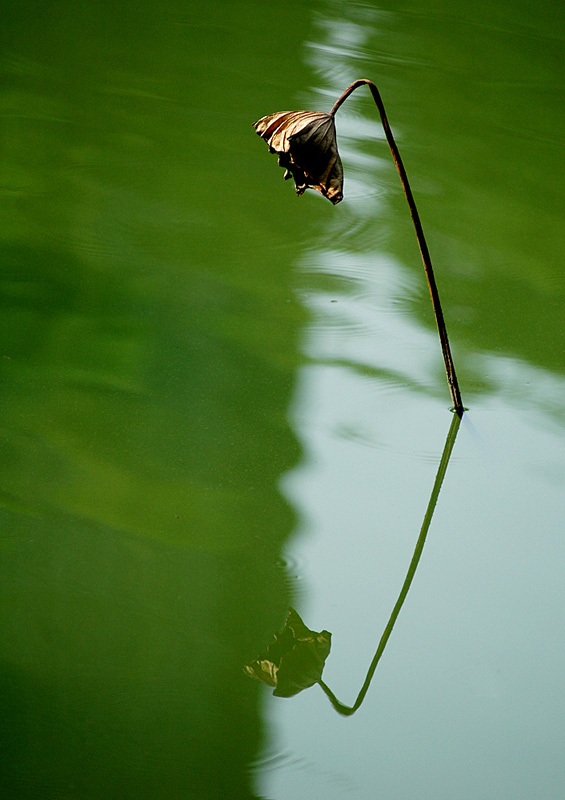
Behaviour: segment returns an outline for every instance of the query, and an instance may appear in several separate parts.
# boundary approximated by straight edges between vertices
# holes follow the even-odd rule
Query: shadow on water
[[[406,598],[418,566],[461,422],[461,417],[454,413],[421,529],[404,582],[367,673],[365,680],[353,705],[348,706],[340,702],[332,691],[322,679],[322,674],[331,646],[331,633],[327,631],[316,632],[308,629],[296,611],[290,608],[284,630],[275,634],[274,639],[265,652],[244,668],[245,673],[274,687],[274,696],[290,697],[316,684],[320,686],[338,713],[345,716],[353,715],[362,704]]]
[[[245,768],[262,741],[258,688],[241,679],[239,666],[269,633],[271,614],[283,615],[289,599],[277,557],[294,524],[293,512],[277,491],[277,477],[295,463],[301,451],[284,420],[294,375],[294,319],[281,320],[276,352],[287,360],[284,366],[270,364],[268,344],[248,354],[221,331],[221,313],[217,310],[212,328],[210,302],[235,302],[232,290],[217,280],[187,277],[182,288],[164,295],[142,290],[109,266],[102,280],[97,269],[64,251],[23,245],[2,248],[0,278],[2,312],[0,467],[2,639],[0,658],[3,765],[0,792],[3,798],[76,797],[252,797]],[[240,331],[253,324],[252,316],[240,310]],[[258,537],[264,524],[270,536]]]
[[[164,11],[148,3],[100,4],[94,15],[84,6],[69,13],[64,4],[8,3],[3,14],[0,104],[6,145],[0,157],[2,216],[0,220],[0,553],[0,625],[2,798],[252,798],[247,765],[262,744],[259,686],[242,679],[240,667],[270,634],[272,616],[282,618],[290,599],[279,556],[295,525],[295,514],[278,489],[279,479],[300,460],[300,448],[286,418],[300,356],[295,343],[305,315],[293,298],[287,235],[266,224],[261,192],[245,192],[248,120],[254,113],[249,75],[270,10],[259,18],[254,5],[171,2]],[[292,19],[304,39],[307,13]],[[210,83],[200,87],[203,63]],[[227,142],[224,135],[228,120],[234,132]]]

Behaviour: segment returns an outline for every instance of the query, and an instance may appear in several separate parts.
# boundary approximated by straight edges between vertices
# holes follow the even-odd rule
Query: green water
[[[7,798],[287,798],[559,800],[565,783],[562,742],[564,649],[562,639],[565,488],[563,157],[563,12],[559,3],[285,2],[171,2],[160,4],[4,3],[0,32],[0,421],[1,795]],[[312,630],[333,632],[323,678],[342,702],[354,702],[401,587],[427,509],[452,416],[434,320],[406,204],[367,90],[356,91],[336,117],[345,175],[344,201],[337,207],[314,195],[297,196],[250,125],[264,114],[295,108],[329,109],[349,82],[364,76],[378,83],[409,174],[432,256],[466,407],[418,571],[364,702],[351,719],[338,715],[317,685],[291,699],[277,698],[242,672],[281,628],[290,603]]]

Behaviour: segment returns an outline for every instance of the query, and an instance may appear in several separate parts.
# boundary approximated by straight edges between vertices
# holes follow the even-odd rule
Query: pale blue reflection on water
[[[488,391],[462,391],[470,410],[463,420],[419,571],[364,705],[353,719],[339,718],[317,687],[287,702],[265,695],[269,741],[256,767],[257,792],[264,798],[482,798],[560,798],[565,780],[561,739],[564,705],[560,687],[565,655],[560,629],[563,604],[565,444],[562,430],[564,378],[521,359],[455,343],[456,364],[463,363],[468,386],[488,385]],[[310,628],[331,630],[334,640],[323,678],[345,704],[354,701],[399,591],[420,528],[450,422],[449,401],[436,334],[410,312],[411,297],[426,290],[423,277],[387,250],[387,227],[378,231],[378,218],[397,190],[384,159],[368,152],[381,137],[376,120],[363,118],[353,102],[349,112],[337,116],[338,137],[346,171],[345,198],[338,217],[298,265],[304,276],[303,299],[312,316],[302,345],[310,361],[299,374],[291,416],[305,453],[302,463],[282,480],[282,491],[300,513],[300,523],[286,555],[294,577],[294,602]],[[394,23],[394,13],[382,14],[365,5],[348,14],[343,4],[332,3],[318,21],[319,39],[306,46],[306,56],[321,86],[302,97],[305,107],[327,107],[351,81],[370,63],[376,73],[394,61],[393,54],[370,49],[379,25]],[[473,314],[472,301],[462,297],[458,315]],[[480,26],[468,50],[480,50]],[[390,121],[402,144],[404,131]]]

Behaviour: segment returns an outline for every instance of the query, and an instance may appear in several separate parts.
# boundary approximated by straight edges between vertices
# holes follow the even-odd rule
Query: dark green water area
[[[563,793],[565,533],[564,18],[562,3],[335,0],[109,2],[5,1],[0,30],[0,795],[7,800],[342,800],[561,800]],[[346,86],[360,77],[377,83],[407,170],[431,253],[466,412],[456,432],[431,303],[406,202],[369,91],[356,90],[335,117],[344,174],[344,200],[335,206],[310,190],[299,198],[251,124],[266,114],[293,109],[329,110]]]

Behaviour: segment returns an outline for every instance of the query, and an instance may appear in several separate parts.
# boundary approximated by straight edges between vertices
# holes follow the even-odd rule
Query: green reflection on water
[[[0,102],[4,145],[0,165],[2,447],[1,452],[2,583],[3,797],[252,797],[246,766],[258,749],[261,735],[257,687],[242,679],[240,666],[268,634],[273,614],[282,618],[290,597],[278,554],[294,525],[294,514],[277,490],[278,479],[300,458],[299,448],[286,420],[298,357],[296,339],[304,316],[291,291],[292,244],[284,232],[264,223],[264,199],[257,189],[245,199],[248,163],[241,155],[253,140],[248,120],[255,117],[255,54],[263,55],[265,67],[284,53],[283,31],[261,45],[261,35],[276,17],[273,9],[257,17],[255,4],[169,3],[158,8],[147,3],[69,7],[67,3],[9,3],[3,10]],[[300,36],[307,20],[296,4],[293,21]],[[288,55],[287,75],[305,76]]]
[[[410,4],[384,1],[373,6],[391,13],[374,17],[371,24],[359,21],[357,12],[340,5],[341,16],[359,25],[366,35],[361,58],[352,59],[355,69],[384,75],[380,86],[390,115],[401,134],[401,147],[417,199],[434,262],[452,340],[459,342],[459,352],[485,351],[520,359],[563,376],[565,365],[565,339],[561,335],[565,290],[562,265],[565,254],[564,228],[562,224],[562,187],[556,178],[564,169],[559,117],[562,109],[562,39],[556,34],[555,21],[562,19],[562,6],[552,0],[541,8],[525,2],[492,5],[463,2],[454,14],[452,3]],[[408,268],[418,268],[409,237],[400,233],[402,199],[392,192],[381,212],[391,231],[387,246]],[[461,386],[480,392],[497,382],[469,369]],[[424,292],[418,292],[410,305],[426,325],[432,325]],[[365,117],[371,114],[369,103],[361,97],[358,101]],[[373,142],[363,148],[367,153],[376,150]]]

